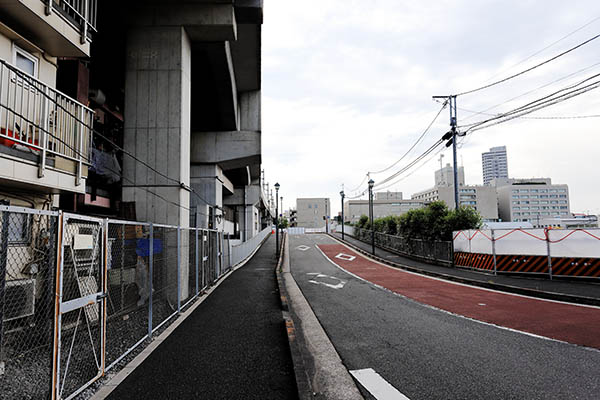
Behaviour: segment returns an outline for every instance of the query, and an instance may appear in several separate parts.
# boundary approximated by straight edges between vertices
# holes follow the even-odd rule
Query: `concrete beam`
[[[192,133],[191,144],[191,162],[201,164],[218,164],[225,170],[240,168],[255,164],[260,165],[261,161],[261,132],[253,131],[230,131],[226,132],[196,132]]]
[[[184,26],[191,42],[202,41],[231,41],[237,39],[237,27],[234,8],[232,4],[209,4],[179,3],[175,6],[169,2],[161,4],[138,4],[131,7],[129,13],[131,26]]]
[[[242,24],[263,24],[263,0],[235,0],[235,8],[236,18],[238,22]]]
[[[231,42],[231,49],[235,67],[238,90],[241,91],[259,90],[261,86],[261,25],[253,24],[241,24],[237,26],[238,32],[237,41]]]

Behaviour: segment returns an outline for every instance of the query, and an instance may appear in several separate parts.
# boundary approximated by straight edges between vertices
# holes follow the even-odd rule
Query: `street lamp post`
[[[278,210],[279,200],[278,191],[280,187],[279,183],[276,183],[274,186],[276,190],[276,197],[275,195],[276,203],[275,223],[276,231],[276,256],[279,256],[279,227],[278,214],[279,216]]]
[[[375,255],[375,239],[374,234],[373,213],[373,192],[374,182],[371,178],[368,182],[369,194],[369,208],[371,232],[372,254]]]
[[[342,240],[344,240],[344,199],[345,195],[343,189],[340,193],[341,199],[341,207],[342,205],[341,213],[342,219],[341,217],[342,231]]]

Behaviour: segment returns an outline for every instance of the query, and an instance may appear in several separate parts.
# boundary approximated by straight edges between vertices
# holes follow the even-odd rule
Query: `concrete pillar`
[[[123,201],[135,201],[137,220],[185,226],[189,224],[190,193],[178,183],[189,185],[190,153],[190,95],[191,52],[190,41],[183,27],[137,27],[130,30],[127,36],[127,58],[126,62],[124,147],[138,158],[172,179],[168,179],[129,157],[124,157]],[[155,192],[157,196],[147,191]]]
[[[193,189],[202,199],[197,196],[192,196],[191,201],[192,207],[196,207],[199,212],[199,227],[206,228],[209,226],[210,207],[215,206],[222,207],[223,191],[223,185],[219,178],[222,174],[221,168],[217,164],[191,165],[190,184]],[[213,218],[214,224],[213,229],[223,230],[223,218],[219,222],[217,218]],[[223,210],[218,210],[213,207],[213,212],[220,216]]]

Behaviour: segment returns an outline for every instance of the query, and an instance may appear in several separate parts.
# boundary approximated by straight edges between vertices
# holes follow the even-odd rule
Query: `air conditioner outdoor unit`
[[[21,318],[34,315],[35,305],[35,279],[26,279],[24,280],[10,280],[6,281],[4,314],[3,319],[5,321],[15,320]]]

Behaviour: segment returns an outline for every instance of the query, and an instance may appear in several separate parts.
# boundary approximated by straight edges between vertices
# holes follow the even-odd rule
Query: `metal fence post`
[[[148,319],[148,336],[151,340],[152,336],[152,306],[153,274],[153,259],[154,245],[153,241],[154,227],[152,221],[150,224],[149,251],[149,278],[148,287],[149,293],[148,300],[149,298]]]
[[[57,250],[56,275],[55,310],[54,338],[53,361],[53,372],[52,399],[60,399],[60,369],[61,343],[62,315],[60,309],[62,301],[64,257],[64,247],[63,243],[65,232],[66,223],[65,222],[65,217],[62,211],[59,211],[59,220],[58,231]]]
[[[0,240],[0,366],[3,372],[4,370],[4,359],[3,332],[3,326],[5,302],[6,269],[7,264],[8,252],[9,217],[10,213],[7,211],[3,211],[0,215],[2,220],[2,224]]]
[[[112,258],[112,255],[108,254],[108,247],[109,239],[108,241],[109,230],[108,217],[104,221],[104,257],[103,261],[104,265],[103,272],[104,270],[103,285],[103,295],[106,296],[108,295],[108,264],[109,256]],[[102,299],[103,316],[103,323],[101,327],[102,331],[102,338],[101,361],[101,367],[102,377],[105,373],[106,351],[107,317],[108,308],[107,305],[107,296]]]
[[[552,264],[550,246],[549,229],[545,228],[545,233],[547,248],[547,261],[548,267],[549,279],[552,280]]]
[[[180,276],[181,264],[181,227],[177,225],[177,311],[180,312],[181,310],[181,280]]]
[[[495,238],[495,234],[493,229],[491,229],[491,233],[492,249],[493,261],[494,275],[497,275],[497,260],[496,255]]]
[[[198,229],[196,226],[195,233],[195,294],[198,295],[199,291],[199,255],[198,251],[199,247],[198,238]]]

